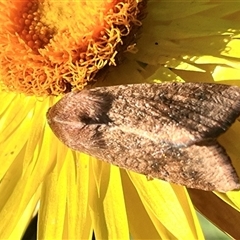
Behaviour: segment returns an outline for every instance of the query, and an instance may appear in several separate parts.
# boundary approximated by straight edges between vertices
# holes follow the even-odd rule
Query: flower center
[[[40,48],[42,48],[49,43],[50,39],[53,37],[54,31],[41,21],[41,12],[39,8],[39,3],[37,0],[33,0],[28,2],[25,7],[21,10],[19,19],[17,19],[16,28],[17,26],[17,32],[22,39],[26,42],[29,47],[36,51]]]
[[[2,29],[0,29],[0,77],[0,89],[26,93],[27,94],[44,95],[48,94],[58,95],[76,89],[82,89],[89,81],[96,80],[99,70],[103,71],[107,71],[107,66],[112,65],[116,65],[116,61],[129,46],[134,43],[136,36],[136,32],[141,24],[140,20],[142,17],[141,10],[146,4],[146,0],[89,0],[85,1],[81,0],[66,0],[62,1],[50,0],[14,0],[12,1],[4,1],[0,5],[0,12],[4,14],[0,18],[5,18],[6,24],[2,24]]]

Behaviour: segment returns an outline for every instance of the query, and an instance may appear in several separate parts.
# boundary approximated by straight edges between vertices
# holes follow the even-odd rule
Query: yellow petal
[[[90,215],[89,206],[89,180],[90,176],[89,163],[90,159],[88,155],[82,154],[77,154],[72,152],[68,152],[68,157],[70,154],[73,156],[68,158],[67,163],[68,161],[67,170],[68,182],[67,189],[68,187],[67,204],[67,213],[66,218],[68,226],[67,227],[68,235],[68,239],[91,239],[92,235],[92,223]]]
[[[51,174],[45,178],[42,189],[41,202],[39,216],[39,228],[40,230],[38,234],[40,239],[47,239],[51,238],[58,239],[62,239],[63,237],[64,222],[65,218],[66,206],[67,184],[67,161],[65,161],[62,167],[62,162],[58,162]],[[64,153],[62,155],[62,159],[64,159],[66,155],[66,148]],[[61,171],[58,170],[61,169]]]
[[[30,201],[20,218],[14,229],[8,239],[19,239],[19,236],[22,236],[27,228],[25,227],[29,225],[31,220],[37,212],[36,209],[38,210],[39,199],[41,191],[41,188],[39,188],[37,192],[33,195]]]
[[[99,165],[97,160],[92,159],[92,166],[95,170],[95,175],[99,175],[99,177],[90,180],[91,189],[89,202],[90,206],[90,211],[93,223],[94,232],[97,239],[129,239],[129,232],[126,212],[125,205],[119,168],[111,166],[109,170],[109,164],[102,162],[102,168],[106,168],[106,171],[100,169],[97,173],[97,169],[94,165],[96,164]],[[96,179],[101,182],[101,187],[98,192],[99,183],[96,183]],[[95,200],[98,199],[98,201]]]
[[[172,186],[168,183],[163,181],[158,180],[154,180],[146,182],[146,177],[132,172],[128,172],[131,179],[142,201],[150,216],[157,226],[159,220],[165,229],[161,229],[160,232],[166,236],[174,235],[175,238],[180,239],[202,239],[203,237],[196,219],[195,213],[193,207],[189,207],[191,204],[187,195],[187,192],[180,186]],[[188,224],[191,222],[195,224],[192,225]],[[166,229],[169,233],[166,235]],[[182,203],[185,207],[183,209]],[[175,193],[175,189],[177,190]]]

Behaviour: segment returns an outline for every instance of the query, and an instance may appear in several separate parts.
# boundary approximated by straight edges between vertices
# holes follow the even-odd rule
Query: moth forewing
[[[240,114],[240,88],[232,86],[212,84],[194,83],[164,83],[162,84],[139,84],[102,87],[70,93],[65,96],[48,111],[47,116],[50,127],[59,139],[69,147],[75,150],[84,152],[115,165],[150,176],[189,187],[207,190],[214,190],[224,192],[240,188],[239,179],[225,150],[215,139],[227,130]]]

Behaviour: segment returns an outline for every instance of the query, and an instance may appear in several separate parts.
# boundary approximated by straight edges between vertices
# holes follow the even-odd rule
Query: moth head
[[[110,121],[107,115],[107,113],[111,105],[110,96],[108,97],[98,92],[93,91],[89,90],[84,90],[82,91],[74,92],[66,94],[64,97],[48,110],[47,115],[47,120],[49,125],[56,136],[65,144],[69,147],[75,150],[81,150],[86,152],[85,149],[91,147],[92,141],[99,125],[103,125],[108,123]]]

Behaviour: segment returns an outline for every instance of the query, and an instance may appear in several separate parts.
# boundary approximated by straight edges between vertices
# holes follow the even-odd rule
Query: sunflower
[[[204,237],[196,215],[195,208],[235,239],[240,236],[239,230],[236,223],[239,219],[240,197],[239,192],[215,193],[188,189],[156,179],[149,181],[145,176],[115,167],[84,154],[75,152],[67,148],[54,136],[46,122],[46,112],[64,93],[85,87],[144,82],[179,81],[218,82],[236,85],[240,85],[238,80],[240,71],[239,36],[240,4],[235,2],[196,1],[182,2],[131,0],[96,1],[10,0],[0,0],[0,20],[2,24],[0,31],[0,97],[1,101],[0,140],[1,169],[0,174],[0,238],[20,239],[37,209],[39,215],[38,220],[38,239],[91,239],[93,231],[97,239],[203,239]],[[230,156],[236,169],[240,173],[239,152],[240,144],[237,140],[240,129],[240,125],[237,121],[219,140]]]

